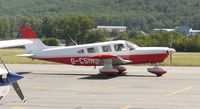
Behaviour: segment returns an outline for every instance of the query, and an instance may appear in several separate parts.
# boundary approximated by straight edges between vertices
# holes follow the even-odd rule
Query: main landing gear
[[[112,60],[110,59],[105,59],[104,62],[104,67],[100,69],[99,70],[100,74],[102,74],[108,76],[113,76],[122,74],[125,70],[126,72],[126,68],[122,66],[116,65],[113,66],[112,64]]]
[[[162,76],[164,74],[168,72],[164,69],[157,66],[159,65],[157,64],[152,68],[148,68],[147,71],[151,73],[156,75],[158,77]]]
[[[120,75],[124,73],[125,70],[126,72],[126,68],[122,66],[114,66],[111,68],[109,68],[105,66],[103,68],[99,69],[101,75],[102,74],[108,76],[113,76]]]
[[[120,75],[124,73],[125,73],[126,69],[125,67],[117,65],[113,65],[112,63],[112,59],[104,59],[104,66],[100,69],[99,70],[100,74],[108,76],[113,76]],[[151,73],[156,75],[158,77],[162,76],[164,74],[168,72],[162,68],[159,67],[159,63],[158,63],[152,68],[148,68],[147,71]]]

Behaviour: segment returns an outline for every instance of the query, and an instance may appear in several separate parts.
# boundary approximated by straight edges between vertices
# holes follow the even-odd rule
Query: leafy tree
[[[128,34],[124,32],[123,33],[119,33],[116,37],[116,38],[113,39],[115,40],[129,40]]]
[[[47,16],[43,18],[43,21],[41,27],[42,33],[45,37],[49,38],[50,37],[56,36],[55,33],[56,24],[56,20],[55,17],[51,16]]]
[[[200,20],[199,22],[200,16],[200,0],[166,0],[162,1],[154,0],[122,0],[124,1],[116,0],[108,0],[110,1],[102,0],[66,0],[34,0],[30,1],[26,0],[1,0],[0,3],[1,4],[0,11],[0,16],[25,16],[29,17],[29,18],[33,16],[42,18],[44,16],[61,16],[65,15],[66,16],[88,16],[92,18],[96,23],[96,25],[123,25],[127,26],[129,30],[134,29],[143,31],[148,32],[154,28],[170,28],[174,27],[178,25],[189,25],[196,29],[200,29]]]
[[[71,38],[77,42],[79,44],[84,43],[86,38],[85,39],[87,30],[93,29],[92,28],[94,25],[94,21],[87,17],[81,17],[83,16],[78,17],[74,17],[72,16],[70,17],[64,17],[61,22],[62,22],[62,27],[61,25],[62,30],[61,31],[63,35],[64,35],[66,36],[61,36],[66,39],[66,43],[68,43],[69,39],[70,38]]]
[[[58,40],[55,38],[48,38],[43,41],[43,42],[45,45],[52,46],[58,46],[59,44]]]
[[[100,30],[92,31],[94,30],[89,30],[86,34],[86,43],[93,43],[98,42],[102,42],[106,41],[106,37],[109,37],[107,36],[108,34],[104,31]]]

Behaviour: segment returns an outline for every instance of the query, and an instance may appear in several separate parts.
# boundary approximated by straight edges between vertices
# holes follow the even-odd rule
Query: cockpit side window
[[[115,51],[124,51],[125,50],[125,46],[122,44],[115,44],[114,47]]]
[[[137,46],[138,48],[138,46],[132,43],[127,41],[126,44],[129,49],[130,50],[134,50]]]
[[[98,53],[98,51],[99,53],[98,48],[92,47],[91,48],[87,48],[88,53]]]
[[[102,46],[102,51],[105,52],[112,52],[111,46],[109,45],[105,45],[107,46]]]

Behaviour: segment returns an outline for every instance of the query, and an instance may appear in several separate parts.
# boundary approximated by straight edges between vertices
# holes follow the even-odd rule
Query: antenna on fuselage
[[[79,45],[70,37],[69,37],[72,42],[76,45]]]

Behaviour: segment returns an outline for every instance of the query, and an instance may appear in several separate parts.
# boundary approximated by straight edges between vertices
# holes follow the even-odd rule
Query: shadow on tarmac
[[[143,78],[146,77],[144,78],[149,77],[151,78],[152,77],[157,77],[154,75],[127,75],[126,73],[118,75],[110,76],[99,74],[75,74],[69,73],[71,74],[67,73],[66,74],[60,73],[39,73],[25,72],[18,72],[17,74],[23,75],[27,74],[36,75],[53,75],[51,76],[56,75],[64,75],[68,76],[66,75],[71,76],[87,76],[85,77],[77,78],[80,79],[95,80],[105,80],[114,78],[119,77],[138,77]]]

